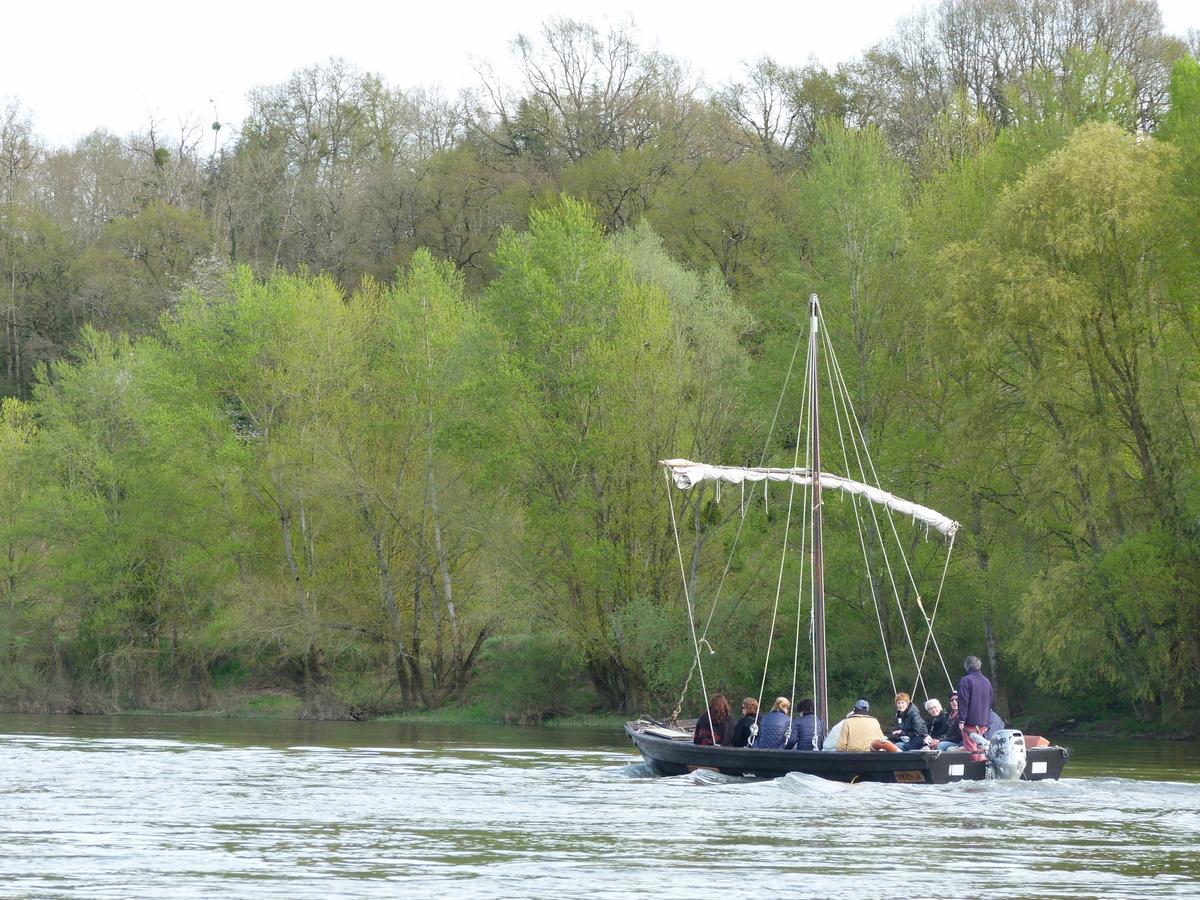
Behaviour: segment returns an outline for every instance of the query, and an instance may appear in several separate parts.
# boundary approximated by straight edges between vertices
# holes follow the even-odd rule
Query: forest
[[[780,393],[811,293],[818,294],[883,485],[963,523],[942,592],[937,638],[956,681],[965,654],[983,657],[1002,713],[1058,725],[1117,717],[1137,728],[1196,733],[1200,705],[1200,34],[1167,35],[1154,0],[941,0],[855,59],[831,68],[763,57],[730,84],[704,85],[684,61],[644,47],[635,28],[558,19],[509,43],[519,79],[488,76],[459,97],[393,84],[336,58],[251,90],[246,120],[120,136],[100,129],[67,146],[48,146],[17,97],[0,107],[0,708],[21,711],[229,710],[237,697],[285,696],[302,717],[353,718],[454,707],[522,723],[581,713],[670,714],[694,659],[662,458],[791,466],[792,435],[802,398]],[[791,636],[800,612],[770,613],[786,503],[698,489],[674,496],[698,615],[723,583],[705,662],[708,687],[739,696],[757,693],[769,629]],[[831,500],[826,539],[831,702],[890,697],[889,666],[905,689],[917,676],[902,624],[920,617],[911,594],[877,618],[870,584],[885,577],[877,554],[867,579],[852,525]],[[923,538],[912,545],[914,566],[936,579],[946,548]],[[923,670],[932,694],[947,691],[940,665]],[[779,659],[766,689],[791,679],[791,659]],[[682,705],[694,716],[703,700],[694,682]]]

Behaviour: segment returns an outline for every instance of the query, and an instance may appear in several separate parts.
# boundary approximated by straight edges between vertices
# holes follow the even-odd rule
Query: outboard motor
[[[1011,781],[1020,779],[1025,771],[1027,758],[1024,736],[1021,731],[1013,729],[1001,729],[992,734],[987,751],[987,762],[989,776],[997,780]]]

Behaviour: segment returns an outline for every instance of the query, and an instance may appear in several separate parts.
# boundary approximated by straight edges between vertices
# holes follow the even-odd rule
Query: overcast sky
[[[342,0],[275,2],[212,0],[193,4],[115,0],[105,1],[23,0],[6,4],[0,19],[6,38],[0,51],[0,100],[17,99],[32,115],[35,132],[52,143],[65,144],[101,125],[121,135],[144,128],[152,118],[169,131],[186,118],[207,125],[216,113],[222,121],[238,124],[246,113],[245,93],[252,87],[284,81],[295,69],[340,55],[363,70],[378,72],[393,86],[440,86],[449,93],[478,84],[475,67],[481,61],[503,66],[509,61],[508,43],[518,32],[534,33],[549,16],[571,16],[599,24],[633,17],[643,43],[688,61],[712,85],[739,74],[743,62],[766,54],[792,65],[815,59],[829,66],[850,59],[888,34],[898,19],[926,4],[904,0],[802,0],[785,4],[662,0],[643,0],[631,14],[628,0],[608,4],[575,0],[534,0],[385,3]],[[1161,0],[1167,31],[1179,34],[1200,26],[1200,5],[1193,0]]]

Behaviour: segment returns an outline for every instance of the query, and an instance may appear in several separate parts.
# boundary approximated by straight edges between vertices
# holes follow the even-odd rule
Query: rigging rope
[[[865,435],[857,418],[857,414],[850,402],[850,397],[841,368],[833,351],[831,340],[823,327],[823,335],[830,362],[829,369],[832,377],[836,377],[837,386],[842,395],[842,400],[847,411],[848,422],[856,426],[850,431],[862,481],[867,481],[862,459],[865,454],[877,487],[882,488],[867,446]],[[870,510],[887,572],[891,584],[907,642],[917,671],[917,681],[924,688],[919,662],[893,571],[876,510],[872,503]],[[911,574],[899,535],[888,508],[888,515],[897,544],[911,580]],[[858,452],[861,441],[862,453]],[[913,581],[914,591],[919,594]],[[823,315],[818,308],[818,316]]]
[[[759,707],[751,730],[756,737],[758,721],[761,715],[763,697],[768,671],[781,592],[787,552],[787,544],[790,528],[795,489],[795,482],[791,481],[789,485],[788,503],[784,529],[777,583],[762,678],[758,698]],[[802,410],[797,429],[797,442],[794,454],[793,467],[798,464],[800,448],[799,437],[803,432],[804,414]],[[810,339],[808,351],[809,365],[806,369],[805,392],[809,389],[809,375],[812,357],[815,350],[815,342]],[[766,487],[769,481],[764,479],[764,498],[766,495]],[[789,707],[789,735],[791,724],[791,711]],[[793,672],[793,684],[795,679]]]
[[[954,544],[956,534],[951,534],[945,562],[939,584],[932,615],[927,617],[928,629],[925,643],[922,650],[921,661],[922,667],[926,656],[931,638],[946,678],[950,690],[954,690],[954,685],[950,677],[933,629],[933,623],[936,618]],[[918,597],[918,605],[924,615],[924,608]]]
[[[694,643],[695,667],[699,671],[705,711],[708,709],[709,697],[706,686],[700,654],[699,643],[696,632],[693,608],[686,572],[683,562],[682,552],[669,473],[664,471],[667,482],[667,492],[671,514],[672,527],[676,544],[691,634]],[[716,741],[715,726],[710,717],[710,726]],[[682,704],[680,704],[673,717],[672,722],[676,720]],[[685,685],[684,691],[692,676],[689,672],[688,681]]]
[[[797,595],[796,617],[793,660],[793,672],[790,697],[789,740],[796,707],[795,699],[798,669],[798,655],[801,614],[803,606],[803,596],[807,538],[811,525],[812,505],[810,501],[811,483],[804,485],[801,524],[800,547],[800,566]],[[806,403],[798,422],[796,438],[796,451],[793,462],[793,468],[798,464],[800,441],[803,435],[805,410],[809,410],[810,426],[811,428],[811,403]],[[805,458],[806,468],[811,468],[811,442],[805,441]],[[815,649],[813,664],[815,671]],[[810,625],[810,636],[813,631]],[[815,688],[815,673],[813,683]]]
[[[882,618],[882,612],[874,578],[872,574],[869,555],[866,544],[863,523],[858,506],[858,498],[852,494],[851,498],[859,541],[863,555],[868,584],[872,599],[893,694],[896,694],[896,682]],[[850,473],[851,469],[846,450],[846,437],[843,429],[841,405],[844,400],[835,388],[831,393],[838,432],[839,444],[846,473]]]
[[[741,517],[701,635],[701,640],[706,639],[735,554],[745,522],[745,485],[741,485],[742,495]],[[781,406],[787,389],[804,332],[803,328],[798,332],[797,337],[769,428],[759,462],[760,467],[765,462]],[[690,669],[674,711],[671,721],[676,721],[681,711],[687,688],[696,669],[698,659]],[[680,561],[682,566],[681,546],[680,548]],[[677,535],[676,546],[680,547]]]

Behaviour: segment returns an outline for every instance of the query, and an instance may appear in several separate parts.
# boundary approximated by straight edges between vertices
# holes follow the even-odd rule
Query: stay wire
[[[953,690],[954,685],[950,677],[933,629],[933,624],[936,618],[956,537],[955,533],[950,538],[945,560],[932,613],[927,619],[929,626],[922,652],[921,659],[922,667],[926,656],[931,639],[946,678],[949,689]],[[918,605],[924,613],[920,598],[918,596]]]
[[[852,494],[851,501],[860,545],[863,555],[868,584],[872,599],[893,694],[896,694],[896,682],[882,619],[882,613],[880,601],[871,571],[869,553],[866,546],[863,522],[858,505],[858,497]],[[831,385],[831,395],[839,439],[839,448],[843,457],[844,471],[848,474],[852,471],[846,450],[846,435],[843,429],[842,412],[841,405],[846,402],[840,391]]]
[[[704,707],[707,712],[709,700],[700,654],[699,642],[697,638],[693,606],[688,585],[686,570],[684,565],[673,497],[671,492],[670,475],[669,471],[663,470],[667,481],[667,489],[672,525],[680,568],[685,601],[687,607],[690,630],[694,646],[695,664],[700,676]],[[714,741],[716,740],[715,726],[710,717],[710,728],[713,729]]]
[[[838,387],[844,398],[848,412],[848,422],[856,427],[851,429],[852,440],[862,482],[867,482],[866,472],[861,459],[865,455],[875,478],[875,485],[882,490],[867,448],[865,436],[857,419],[857,415],[849,401],[849,391],[835,354],[828,333],[824,333],[825,344],[830,360],[830,371],[836,375]],[[873,504],[869,504],[872,518],[900,616],[905,635],[917,672],[918,683],[923,684],[917,655],[901,600],[899,589],[895,579],[879,519]],[[900,552],[907,568],[907,562],[899,536],[888,510],[889,519]],[[863,452],[858,451],[861,441]],[[911,580],[911,569],[909,575]]]
[[[777,618],[786,558],[786,554],[796,482],[789,478],[789,493],[777,583],[762,678],[758,697],[759,709],[756,715],[753,730],[756,737],[758,721],[761,714],[763,698],[773,644],[774,630]],[[806,391],[808,387],[808,374],[811,370],[811,361],[815,348],[815,343],[810,337],[808,352],[810,365],[806,372]],[[799,458],[799,446],[797,445],[794,455],[794,468]],[[771,479],[764,478],[764,491]],[[789,735],[790,733],[791,712],[789,709]],[[799,428],[803,427],[803,414]]]
[[[744,501],[745,489],[743,481],[742,488],[743,504],[740,508],[741,516],[716,592],[711,603],[710,610],[699,640],[707,644],[707,634],[709,630],[738,546],[745,522],[745,510]],[[797,337],[769,428],[759,462],[760,467],[765,463],[773,433],[794,367],[802,337],[806,331],[802,329],[797,332]],[[688,685],[695,670],[695,661],[685,680],[684,687],[672,718],[678,717]]]

